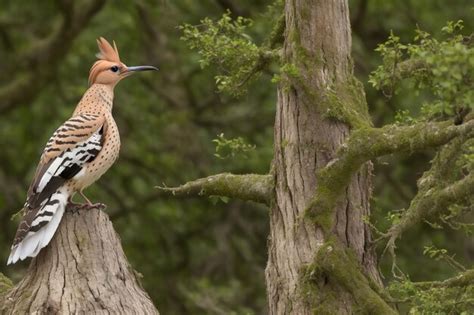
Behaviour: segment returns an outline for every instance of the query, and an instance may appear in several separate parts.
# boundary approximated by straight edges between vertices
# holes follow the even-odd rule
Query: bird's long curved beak
[[[147,65],[142,65],[144,66],[133,66],[127,67],[127,72],[131,72],[148,71],[156,71],[160,70],[156,67]]]

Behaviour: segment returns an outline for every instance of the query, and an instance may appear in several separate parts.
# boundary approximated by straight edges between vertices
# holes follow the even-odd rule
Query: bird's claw
[[[66,211],[73,213],[77,213],[83,205],[82,204],[70,202],[66,206]]]
[[[95,203],[93,204],[89,204],[91,205],[87,204],[85,205],[88,210],[95,208],[101,210],[105,210],[107,206],[103,203]]]
[[[66,209],[71,212],[74,213],[78,212],[80,210],[89,210],[94,209],[105,210],[107,206],[103,203],[85,204],[72,203],[68,203]]]

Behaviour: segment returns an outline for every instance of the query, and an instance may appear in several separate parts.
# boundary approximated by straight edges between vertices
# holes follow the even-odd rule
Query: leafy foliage
[[[233,158],[239,155],[241,157],[247,157],[245,153],[255,150],[256,146],[246,143],[244,139],[241,137],[230,139],[225,138],[224,133],[220,133],[216,139],[212,140],[216,145],[215,153],[214,156],[221,159],[225,159],[230,157]]]
[[[419,91],[427,91],[432,95],[431,100],[423,105],[422,112],[425,118],[453,116],[464,108],[474,108],[474,49],[470,38],[465,38],[461,33],[464,24],[460,20],[456,22],[450,22],[441,29],[445,39],[439,41],[427,32],[418,29],[412,43],[402,44],[399,37],[392,32],[387,41],[379,45],[376,50],[383,56],[383,64],[373,72],[369,81],[375,88],[382,89],[387,93],[397,92],[397,85],[401,79],[410,78],[414,88]]]
[[[209,18],[205,18],[201,20],[201,24],[196,26],[187,24],[179,27],[183,32],[182,40],[185,40],[191,49],[196,49],[201,57],[199,61],[202,68],[212,65],[218,69],[220,74],[216,75],[215,79],[217,86],[220,91],[225,91],[237,96],[245,92],[242,87],[247,80],[247,77],[252,74],[262,52],[253,41],[247,30],[252,24],[252,20],[247,18],[239,17],[232,19],[228,10],[219,20],[214,21]]]
[[[272,82],[275,83],[279,83],[283,86],[289,87],[292,78],[298,78],[300,75],[298,69],[295,64],[287,63],[281,66],[279,70],[279,73],[275,73],[273,77],[272,78]]]
[[[427,255],[432,259],[439,261],[441,260],[444,261],[454,268],[460,271],[466,271],[465,267],[460,264],[454,259],[454,255],[449,255],[447,250],[445,249],[440,249],[432,245],[430,246],[425,246],[423,253],[423,254]]]
[[[462,314],[464,315],[471,314],[474,307],[474,285],[470,285],[465,287],[448,287],[444,286],[434,287],[430,287],[427,289],[421,288],[415,283],[407,279],[392,282],[389,288],[390,293],[395,297],[403,301],[410,301],[410,307],[408,313],[413,315],[432,314]]]
[[[376,51],[381,54],[384,63],[371,74],[369,81],[374,87],[383,91],[386,96],[391,97],[401,92],[406,93],[410,90],[423,98],[419,117],[414,116],[409,109],[398,109],[394,120],[398,124],[413,124],[420,120],[445,119],[451,117],[456,117],[453,122],[459,124],[474,105],[473,85],[474,81],[474,51],[470,42],[471,38],[462,36],[463,21],[450,22],[441,29],[441,41],[427,32],[417,29],[412,43],[403,44],[400,38],[392,32],[385,43],[378,45]],[[402,305],[408,306],[410,314],[466,314],[473,310],[472,285],[465,287],[450,287],[444,286],[428,287],[411,281],[407,275],[400,279],[396,279],[389,287],[391,293],[402,301]],[[470,157],[472,139],[468,136],[457,140],[456,144],[441,150],[432,162],[432,167],[418,182],[418,193],[428,198],[437,190],[442,189],[468,175],[473,169]],[[459,204],[455,202],[432,218],[435,222],[427,222],[433,229],[442,230],[446,227],[471,235],[472,227],[468,214],[472,205],[472,199],[468,198]],[[448,254],[448,250],[438,248],[431,244],[424,246],[423,254],[433,261],[444,262],[458,272],[466,271],[465,267],[455,259],[455,255]],[[398,225],[407,213],[403,212],[389,212],[388,218],[392,227]],[[418,201],[415,197],[408,210],[415,209]],[[398,270],[395,261],[392,270]]]
[[[395,117],[395,121],[397,124],[404,125],[408,125],[412,124],[416,122],[416,119],[414,119],[408,110],[399,110],[398,112],[397,110]]]

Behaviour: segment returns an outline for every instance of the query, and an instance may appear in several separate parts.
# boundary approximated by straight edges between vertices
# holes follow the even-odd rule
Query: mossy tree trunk
[[[354,254],[354,263],[360,263],[365,274],[375,283],[381,284],[374,253],[368,248],[371,238],[369,229],[362,219],[370,213],[369,204],[371,181],[371,164],[365,164],[351,179],[344,193],[337,199],[335,209],[313,209],[316,218],[312,220],[306,215],[307,209],[319,183],[318,172],[336,157],[336,152],[350,134],[352,125],[369,124],[364,92],[354,77],[351,56],[351,33],[347,0],[322,1],[306,0],[291,0],[285,4],[286,26],[284,48],[284,62],[297,70],[287,76],[278,89],[278,100],[275,126],[274,169],[276,197],[270,211],[270,225],[269,258],[266,273],[270,314],[309,314],[315,313],[351,314],[358,302],[354,300],[354,295],[336,281],[337,276],[326,275],[315,280],[306,278],[306,270],[318,263],[317,254],[324,243],[333,238]]]
[[[285,0],[284,15],[278,21],[262,49],[265,53],[261,54],[247,74],[247,79],[266,66],[261,56],[270,55],[280,66],[277,109],[274,130],[274,160],[269,174],[219,174],[195,180],[177,187],[159,187],[164,194],[178,196],[224,196],[263,203],[270,207],[270,227],[268,264],[266,269],[267,291],[270,314],[397,314],[388,303],[393,300],[383,291],[375,254],[372,250],[371,231],[365,221],[370,215],[370,204],[372,159],[395,153],[412,153],[444,145],[456,138],[471,137],[474,127],[474,120],[467,115],[463,124],[454,124],[450,121],[432,122],[421,122],[411,125],[387,125],[379,129],[372,126],[362,84],[354,77],[351,55],[351,33],[347,0]],[[472,193],[473,176],[468,176],[452,185],[435,185],[433,180],[425,181],[405,216],[381,238],[389,239],[386,249],[393,251],[395,240],[409,224],[419,223],[430,211],[435,212],[453,202],[466,200]],[[407,67],[402,67],[400,75],[406,75]],[[283,49],[274,50],[283,40]],[[205,40],[197,41],[205,45],[209,40],[204,36]],[[200,30],[194,29],[193,37]],[[436,162],[432,168],[440,168]]]
[[[5,295],[0,296],[0,314],[159,314],[147,294],[140,285],[134,271],[127,261],[118,237],[108,217],[104,212],[97,209],[91,210],[81,210],[75,213],[66,212],[57,232],[49,245],[41,251],[37,257],[33,259],[25,277]]]

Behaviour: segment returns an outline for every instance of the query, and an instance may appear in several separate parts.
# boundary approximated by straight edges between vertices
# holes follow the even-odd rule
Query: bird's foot
[[[84,203],[86,204],[74,203],[71,202],[67,204],[66,209],[68,211],[73,212],[71,213],[76,213],[80,210],[90,210],[95,208],[101,210],[105,210],[107,206],[105,204],[101,203],[87,204],[88,203]]]
[[[83,204],[81,207],[81,209],[90,210],[95,208],[101,210],[105,210],[107,206],[103,203],[96,203],[92,204],[93,203],[89,204]]]
[[[66,206],[66,211],[73,213],[77,213],[81,208],[83,205],[84,204],[76,203],[70,201]]]
[[[73,212],[71,213],[76,213],[80,208],[83,204],[74,202],[72,199],[72,196],[70,196],[67,200],[66,211]]]

